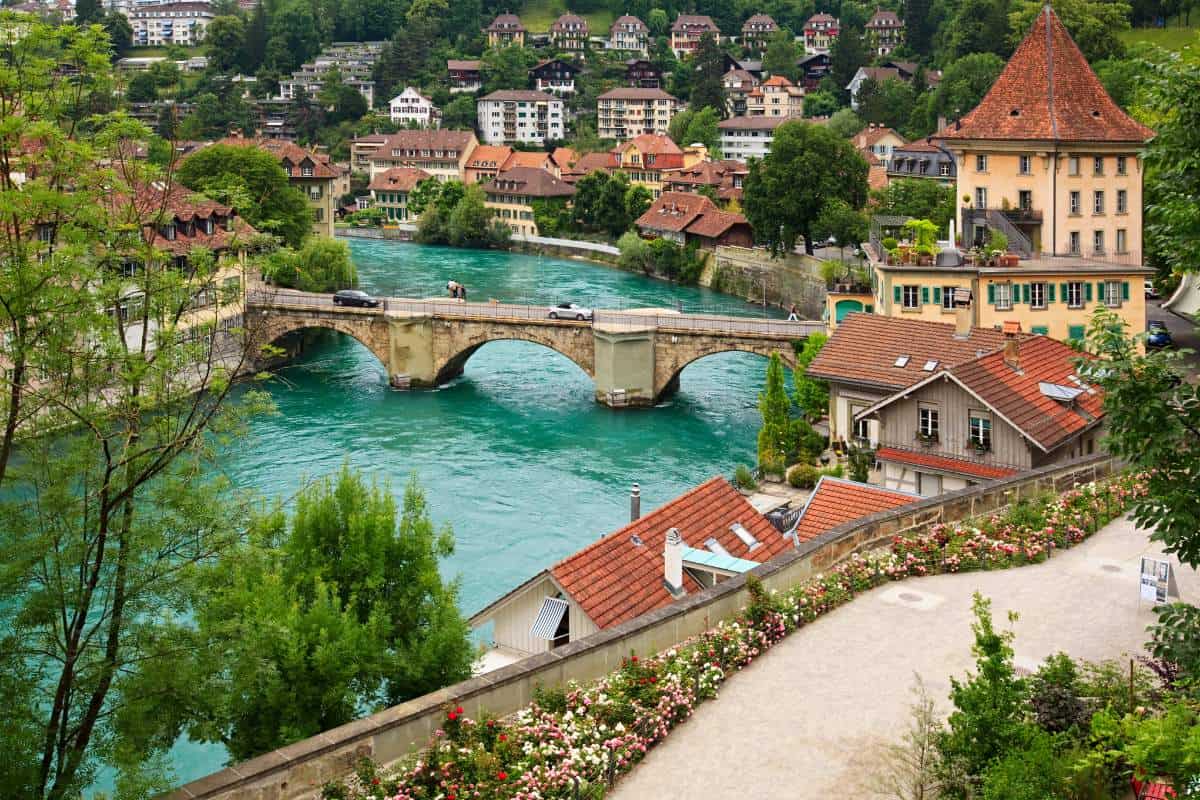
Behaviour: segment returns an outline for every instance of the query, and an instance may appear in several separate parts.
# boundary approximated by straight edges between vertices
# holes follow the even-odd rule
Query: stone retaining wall
[[[446,705],[462,706],[466,714],[477,719],[484,711],[499,715],[511,713],[530,703],[536,685],[560,685],[568,680],[591,681],[616,669],[628,654],[660,652],[715,625],[718,620],[734,617],[749,600],[744,574],[632,620],[554,650],[424,696],[234,766],[188,784],[173,792],[171,798],[276,800],[315,796],[325,782],[348,774],[359,757],[368,756],[381,763],[394,762],[424,745],[443,719]],[[940,522],[949,522],[989,513],[1023,499],[1049,491],[1059,493],[1107,475],[1115,469],[1112,457],[1102,454],[915,502],[902,508],[869,516],[833,529],[798,548],[752,570],[769,589],[785,589],[826,570],[849,555],[886,544],[892,536]]]
[[[729,246],[718,246],[712,256],[701,279],[701,284],[714,290],[734,295],[755,303],[764,302],[770,305],[786,309],[795,303],[801,319],[821,319],[827,292],[825,282],[820,276],[820,259],[793,253],[774,259],[762,248],[751,249]]]

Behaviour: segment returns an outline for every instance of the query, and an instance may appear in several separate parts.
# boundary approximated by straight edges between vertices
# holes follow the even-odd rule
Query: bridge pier
[[[594,376],[596,401],[609,407],[652,406],[656,398],[654,383],[655,373],[655,326],[607,325],[595,324],[592,330],[593,335],[595,372]]]

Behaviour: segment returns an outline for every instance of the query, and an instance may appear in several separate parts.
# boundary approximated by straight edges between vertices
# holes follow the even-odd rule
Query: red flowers
[[[498,735],[497,739],[499,742],[503,742],[507,741],[507,735],[502,733]]]
[[[450,711],[447,716],[450,721],[454,721],[457,719],[457,715],[454,711]]]
[[[506,772],[502,771],[497,773],[497,779],[500,781],[505,781],[508,777]]]

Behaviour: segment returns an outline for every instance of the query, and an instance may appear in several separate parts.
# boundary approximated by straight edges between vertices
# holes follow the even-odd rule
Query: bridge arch
[[[563,356],[577,366],[590,378],[594,378],[594,345],[590,328],[584,326],[568,329],[572,332],[564,337],[562,328],[546,328],[546,333],[531,329],[507,326],[498,330],[482,330],[463,337],[454,337],[443,347],[438,347],[435,384],[440,385],[462,374],[468,360],[484,345],[499,341],[521,341],[539,345]]]
[[[379,360],[386,370],[389,365],[389,336],[387,322],[371,316],[355,317],[346,317],[331,315],[260,314],[256,314],[257,320],[251,321],[251,333],[258,348],[273,344],[286,335],[308,329],[322,329],[331,330],[353,338],[365,347]]]
[[[654,396],[656,401],[678,390],[681,372],[689,365],[710,356],[731,352],[751,353],[766,359],[777,352],[786,366],[794,370],[797,364],[795,351],[790,342],[782,343],[771,341],[740,340],[714,341],[701,346],[680,347],[679,343],[672,343],[664,346],[661,341],[656,345],[655,382]]]

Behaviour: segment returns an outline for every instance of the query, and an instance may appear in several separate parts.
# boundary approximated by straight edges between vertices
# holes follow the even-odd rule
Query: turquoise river
[[[533,343],[503,341],[486,344],[468,361],[464,375],[437,390],[405,392],[389,389],[382,365],[357,341],[331,331],[314,336],[299,359],[279,370],[269,386],[280,414],[254,421],[249,439],[225,456],[222,467],[237,485],[276,499],[290,497],[306,478],[329,474],[345,461],[390,484],[398,499],[413,471],[426,490],[435,521],[453,526],[457,551],[443,564],[446,575],[460,578],[462,609],[469,614],[550,564],[628,521],[630,484],[641,484],[645,512],[715,474],[731,474],[736,464],[753,462],[758,421],[756,398],[763,381],[765,360],[751,354],[723,353],[695,362],[682,372],[680,391],[653,410],[612,410],[594,403],[592,381],[565,357]],[[599,308],[682,305],[683,310],[762,315],[762,309],[732,297],[697,288],[678,286],[591,263],[501,252],[467,251],[370,240],[351,240],[362,288],[380,295],[436,297],[451,278],[465,284],[471,298],[547,305],[567,299]],[[171,755],[179,782],[192,780],[224,766],[223,748],[180,741]]]

